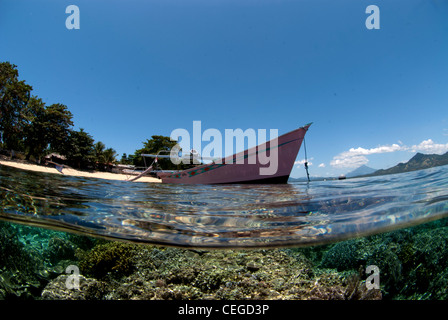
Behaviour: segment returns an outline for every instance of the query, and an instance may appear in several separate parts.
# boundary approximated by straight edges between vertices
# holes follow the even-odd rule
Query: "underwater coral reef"
[[[103,300],[195,300],[199,299],[266,300],[316,300],[409,299],[447,299],[448,251],[448,220],[440,220],[425,225],[318,247],[283,249],[233,250],[205,250],[170,248],[103,240],[0,221],[0,299]],[[369,274],[366,269],[370,264],[378,267],[379,289],[369,287]],[[74,275],[67,270],[68,265],[79,269],[78,284],[76,290],[67,285]]]

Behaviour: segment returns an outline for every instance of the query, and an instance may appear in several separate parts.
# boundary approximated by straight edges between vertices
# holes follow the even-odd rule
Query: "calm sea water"
[[[0,165],[0,218],[14,222],[104,238],[182,247],[237,248],[304,246],[325,244],[411,226],[448,216],[448,166],[434,168],[407,173],[376,177],[329,181],[313,181],[309,183],[291,183],[283,185],[176,185],[138,183],[74,177],[25,171]]]

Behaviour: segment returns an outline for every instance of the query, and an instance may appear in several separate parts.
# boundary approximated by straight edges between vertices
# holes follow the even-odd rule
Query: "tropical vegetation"
[[[0,62],[0,153],[13,157],[17,157],[21,154],[25,160],[34,161],[41,164],[47,155],[59,155],[59,160],[70,166],[83,169],[110,170],[113,164],[119,163],[141,166],[145,165],[141,153],[149,153],[156,154],[160,151],[169,151],[175,143],[168,137],[154,135],[144,143],[142,148],[135,151],[134,155],[123,154],[119,162],[117,152],[100,141],[96,141],[84,128],[74,129],[73,115],[66,105],[59,103],[48,105],[40,98],[33,94],[33,88],[23,80],[20,81],[17,66],[8,62]],[[171,169],[175,166],[166,159],[160,159],[160,163],[164,169]]]

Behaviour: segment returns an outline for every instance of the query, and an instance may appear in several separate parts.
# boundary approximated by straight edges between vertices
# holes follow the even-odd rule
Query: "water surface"
[[[407,173],[375,177],[302,183],[291,183],[284,185],[178,185],[139,183],[75,177],[26,171],[0,165],[0,218],[14,222],[111,239],[181,247],[216,248],[293,247],[325,244],[411,226],[448,216],[448,166],[439,167]]]

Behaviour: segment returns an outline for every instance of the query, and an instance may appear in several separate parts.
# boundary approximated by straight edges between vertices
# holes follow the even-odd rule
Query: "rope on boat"
[[[305,136],[303,140],[304,145],[305,155],[305,160],[304,164],[307,175],[308,182],[310,182],[310,179],[308,169],[307,152],[306,147]]]

